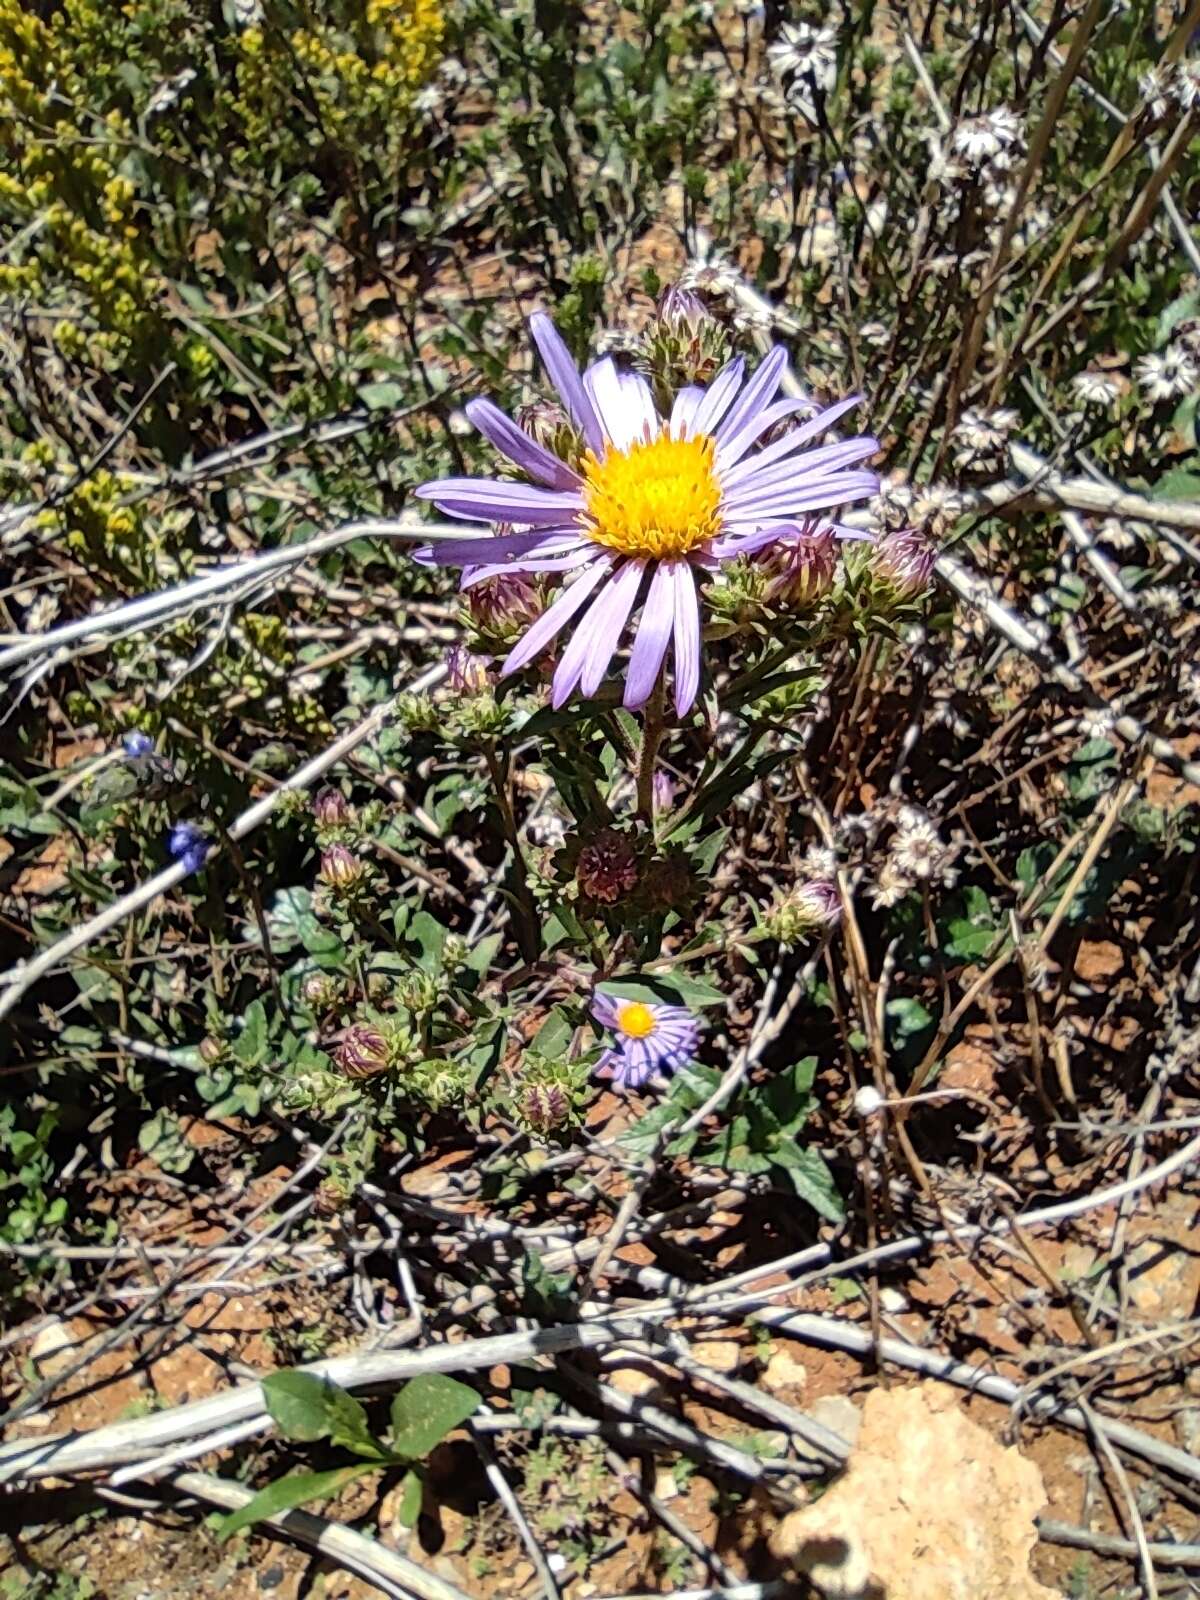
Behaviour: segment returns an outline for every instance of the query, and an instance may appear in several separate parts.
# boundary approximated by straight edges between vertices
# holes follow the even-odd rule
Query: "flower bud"
[[[780,605],[808,609],[817,603],[833,586],[837,567],[837,542],[832,527],[809,520],[799,534],[768,547],[758,559],[768,576],[767,598]]]
[[[541,615],[544,606],[535,580],[521,574],[499,574],[477,583],[470,582],[473,569],[464,569],[463,580],[468,586],[465,592],[467,609],[472,621],[481,633],[502,640],[514,639]]]
[[[347,1029],[335,1054],[336,1063],[343,1074],[352,1079],[361,1079],[386,1071],[390,1063],[390,1054],[387,1041],[382,1032],[368,1025],[355,1024]]]
[[[335,788],[326,787],[318,791],[312,802],[312,813],[319,828],[333,828],[345,826],[351,819],[351,809],[343,794]]]
[[[920,530],[909,528],[885,533],[871,549],[867,562],[869,572],[896,603],[915,599],[928,588],[938,554],[936,547]]]
[[[830,880],[814,880],[802,884],[783,897],[764,919],[764,926],[769,936],[784,945],[790,945],[815,932],[830,932],[840,923],[843,913],[841,896],[836,884]]]
[[[583,438],[564,409],[552,401],[540,400],[517,408],[516,419],[518,424],[533,440],[551,453],[573,466],[577,465],[582,455]]]
[[[226,1046],[224,1042],[213,1036],[203,1038],[198,1048],[198,1053],[205,1064],[210,1066],[215,1065],[223,1059],[226,1053]]]
[[[489,662],[484,657],[472,653],[463,645],[459,644],[450,648],[446,653],[447,685],[452,691],[463,696],[481,694],[492,687],[492,676]]]
[[[629,893],[638,882],[638,869],[634,849],[630,840],[612,829],[603,829],[580,851],[576,867],[576,878],[582,891],[592,899],[609,904],[614,903]]]
[[[356,855],[342,844],[335,843],[329,846],[322,852],[319,871],[320,880],[331,888],[342,890],[348,889],[360,883],[366,874],[366,866]]]
[[[657,315],[660,322],[670,325],[680,322],[696,324],[709,317],[704,301],[694,290],[676,283],[667,286],[660,295],[657,306]]]
[[[323,1011],[328,1009],[336,1002],[338,989],[337,983],[331,975],[323,972],[313,972],[306,976],[301,987],[301,992],[304,1002],[315,1011]]]
[[[521,1097],[520,1112],[521,1118],[532,1131],[539,1133],[547,1133],[564,1124],[569,1118],[571,1109],[569,1099],[560,1085],[552,1083],[532,1083],[525,1088]]]
[[[658,768],[653,775],[652,784],[653,807],[656,812],[666,811],[670,809],[674,802],[675,794],[675,785],[667,772]]]
[[[151,755],[154,750],[154,743],[152,738],[144,732],[132,730],[125,733],[122,738],[122,747],[126,756],[135,760]]]

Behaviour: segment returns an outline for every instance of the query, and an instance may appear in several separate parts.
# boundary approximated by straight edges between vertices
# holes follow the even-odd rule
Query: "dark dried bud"
[[[331,828],[345,826],[351,819],[351,810],[347,801],[340,791],[331,787],[326,787],[317,792],[312,802],[312,812],[318,826],[322,828]]]
[[[365,864],[351,851],[343,845],[335,843],[326,848],[322,853],[318,877],[331,888],[342,890],[350,888],[361,882],[367,870]]]
[[[336,1062],[343,1074],[352,1079],[362,1079],[388,1070],[390,1058],[387,1040],[379,1030],[369,1025],[353,1024],[346,1032],[336,1052]]]
[[[594,900],[610,904],[614,903],[630,892],[638,882],[638,871],[634,848],[630,840],[611,829],[604,829],[580,851],[576,868],[576,879],[584,893]]]

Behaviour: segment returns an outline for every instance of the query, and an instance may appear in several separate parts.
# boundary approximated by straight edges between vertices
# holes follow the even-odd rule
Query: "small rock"
[[[900,1314],[909,1309],[909,1303],[905,1295],[891,1286],[880,1289],[879,1298],[880,1308],[891,1314]]]
[[[51,1378],[68,1369],[81,1356],[83,1343],[67,1323],[54,1321],[39,1331],[30,1345],[29,1355],[42,1377]]]
[[[638,1367],[623,1365],[610,1369],[606,1374],[606,1379],[618,1392],[630,1396],[644,1396],[655,1392],[659,1386],[658,1379],[650,1372]]]
[[[678,1486],[674,1473],[667,1469],[659,1469],[656,1474],[653,1492],[655,1498],[660,1501],[666,1502],[677,1496],[679,1492]]]
[[[742,1355],[741,1347],[731,1340],[706,1340],[693,1343],[690,1348],[690,1353],[695,1361],[715,1371],[730,1373],[735,1372],[740,1363]]]
[[[1181,1447],[1191,1453],[1195,1454],[1200,1443],[1200,1410],[1193,1406],[1179,1408],[1173,1415],[1173,1427],[1177,1440]]]
[[[808,1380],[808,1369],[793,1357],[788,1345],[775,1345],[761,1379],[764,1386],[773,1391],[789,1388],[804,1390]]]
[[[842,1437],[852,1447],[857,1441],[861,1427],[861,1414],[858,1407],[848,1397],[839,1395],[827,1395],[817,1399],[807,1407],[808,1414],[823,1426]]]

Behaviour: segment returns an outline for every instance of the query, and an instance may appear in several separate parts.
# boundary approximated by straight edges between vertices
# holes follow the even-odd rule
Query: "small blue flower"
[[[184,866],[186,872],[191,873],[201,870],[213,843],[196,824],[184,821],[174,824],[168,837],[167,847],[170,855]]]
[[[595,1069],[598,1076],[610,1078],[617,1088],[639,1088],[656,1072],[671,1073],[686,1065],[693,1057],[699,1038],[699,1022],[688,1008],[664,1004],[633,1002],[597,993],[591,1008],[593,1018],[616,1036],[617,1044],[604,1050]]]
[[[124,734],[122,741],[123,750],[127,756],[133,759],[143,758],[153,753],[154,745],[152,738],[143,732],[137,731],[129,731]]]

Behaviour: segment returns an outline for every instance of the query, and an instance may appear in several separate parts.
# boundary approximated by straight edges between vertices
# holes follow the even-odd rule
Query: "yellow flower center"
[[[617,1013],[617,1025],[629,1037],[638,1039],[646,1037],[653,1033],[656,1025],[654,1015],[650,1007],[642,1003],[632,1002],[621,1006]]]
[[[711,539],[720,531],[721,490],[714,470],[715,440],[708,436],[673,440],[665,430],[655,440],[634,442],[627,450],[610,449],[601,459],[588,450],[583,461],[585,511],[582,515],[586,534],[597,542],[631,557],[665,559],[680,557]]]

